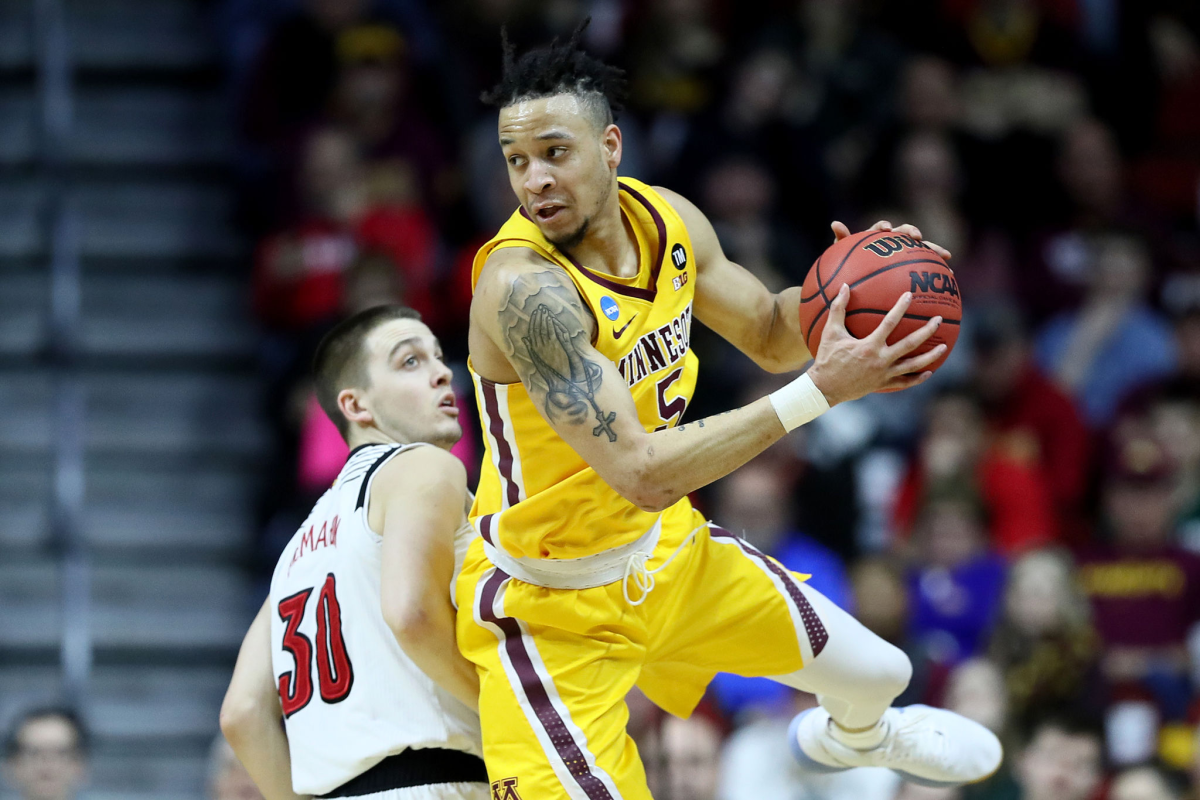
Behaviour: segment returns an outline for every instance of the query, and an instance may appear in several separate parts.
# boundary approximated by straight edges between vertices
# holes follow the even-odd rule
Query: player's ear
[[[607,165],[610,169],[615,169],[620,165],[623,149],[622,136],[619,127],[615,124],[608,124],[603,132],[602,139],[603,156]]]
[[[373,424],[374,420],[372,412],[366,407],[360,392],[356,389],[348,388],[342,390],[337,397],[338,408],[349,422],[364,425]]]

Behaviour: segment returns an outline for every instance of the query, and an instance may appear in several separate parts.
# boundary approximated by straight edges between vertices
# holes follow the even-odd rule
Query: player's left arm
[[[436,683],[472,709],[478,708],[479,683],[476,669],[459,651],[456,639],[456,614],[451,598],[455,560],[454,537],[463,522],[467,491],[466,471],[461,461],[447,451],[429,445],[400,454],[383,466],[375,476],[368,511],[372,530],[382,531],[381,602],[382,614],[407,656]]]
[[[270,633],[270,603],[269,599],[262,607],[248,630],[240,649],[231,681],[220,710],[220,727],[227,740],[266,800],[307,800],[309,796],[296,794],[293,790],[288,742],[282,724],[282,711],[272,667]]]
[[[778,293],[771,293],[756,276],[731,260],[725,255],[711,223],[700,209],[681,195],[663,187],[654,187],[679,214],[688,230],[696,260],[697,276],[693,311],[696,318],[732,344],[766,371],[779,373],[798,370],[812,358],[803,337],[799,314],[802,287],[790,287]],[[831,225],[836,242],[850,235],[849,229],[839,221]],[[914,225],[901,225],[894,230],[919,240],[923,237]],[[893,230],[890,222],[880,220],[870,230]],[[937,245],[925,242],[946,260],[951,254]]]

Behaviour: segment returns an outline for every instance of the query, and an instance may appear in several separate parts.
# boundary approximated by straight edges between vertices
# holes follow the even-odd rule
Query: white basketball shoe
[[[793,754],[804,769],[811,772],[829,773],[862,766],[888,767],[907,780],[921,785],[935,787],[952,787],[984,780],[997,770],[1002,758],[1002,747],[997,737],[985,727],[956,713],[923,705],[887,709],[880,722],[885,729],[881,743],[868,749],[855,749],[835,739],[831,729],[834,724],[826,710],[820,707],[801,712],[790,725],[790,738]]]

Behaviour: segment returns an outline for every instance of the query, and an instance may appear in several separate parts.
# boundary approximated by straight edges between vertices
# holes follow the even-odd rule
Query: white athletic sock
[[[864,731],[852,732],[844,729],[831,719],[828,728],[829,736],[839,743],[856,750],[869,750],[881,745],[890,730],[882,717],[875,725]]]

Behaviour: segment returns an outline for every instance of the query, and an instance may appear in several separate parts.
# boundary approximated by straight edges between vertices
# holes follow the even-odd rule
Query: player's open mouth
[[[458,408],[456,407],[453,395],[448,395],[447,397],[443,398],[439,404],[439,409],[445,413],[456,418],[460,413]]]
[[[535,212],[538,219],[542,221],[548,221],[555,217],[558,213],[562,211],[564,207],[557,205],[549,205],[538,208]]]

